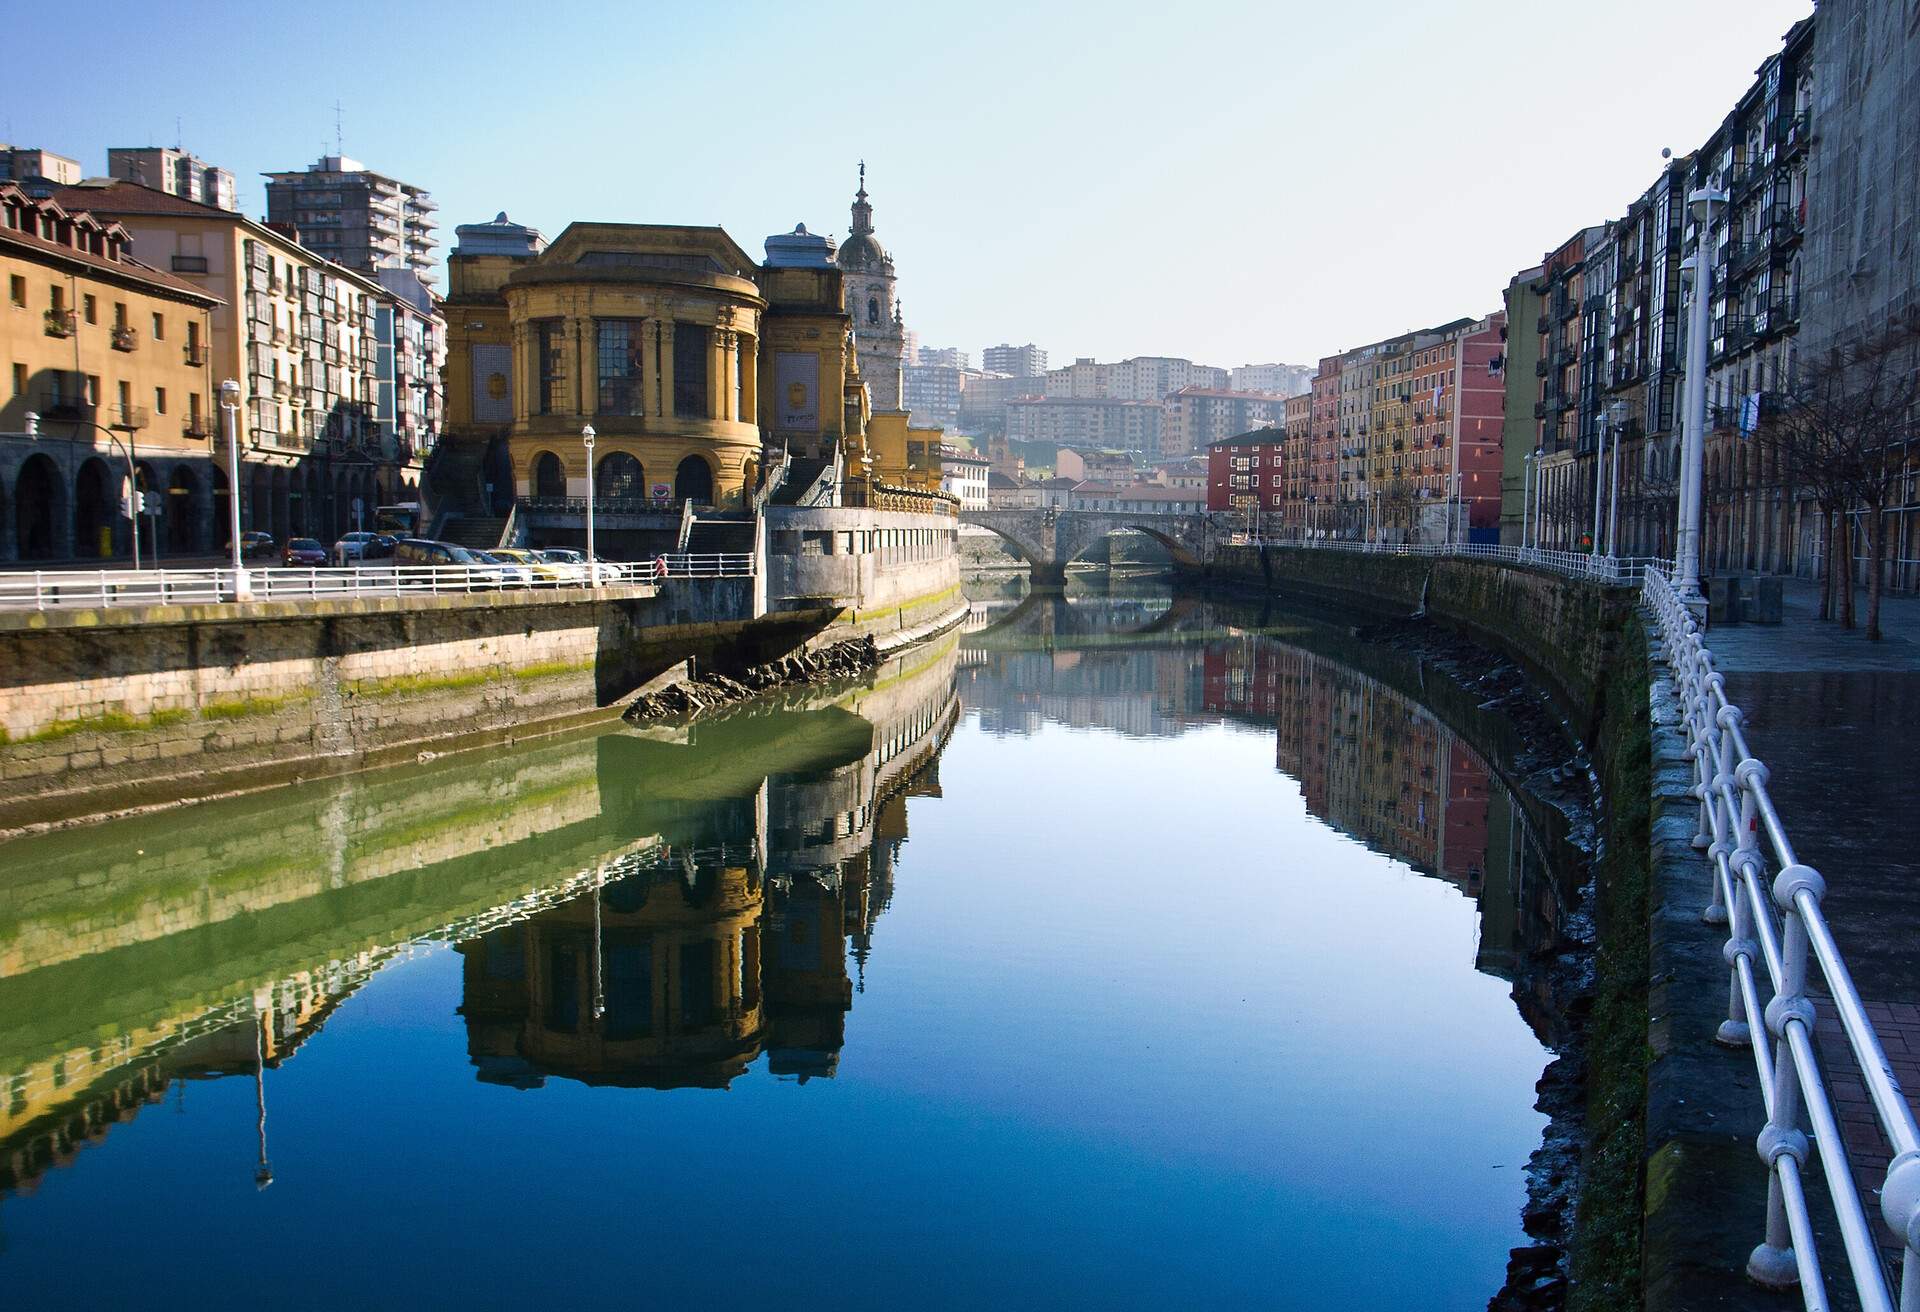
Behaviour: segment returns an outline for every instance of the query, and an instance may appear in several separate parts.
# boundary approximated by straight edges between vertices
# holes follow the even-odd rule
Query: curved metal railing
[[[1764,1239],[1749,1256],[1747,1274],[1760,1283],[1781,1288],[1798,1283],[1808,1309],[1829,1308],[1804,1180],[1809,1151],[1816,1147],[1858,1304],[1869,1312],[1920,1312],[1920,1140],[1915,1120],[1822,911],[1824,880],[1797,857],[1768,789],[1769,773],[1745,741],[1743,713],[1729,699],[1697,623],[1661,569],[1645,568],[1642,600],[1657,621],[1693,764],[1699,811],[1694,846],[1706,852],[1712,885],[1704,920],[1728,926],[1729,1003],[1718,1041],[1751,1049],[1767,1115],[1756,1145],[1770,1175]],[[1814,1051],[1815,998],[1808,991],[1810,960],[1818,972],[1870,1097],[1876,1121],[1893,1152],[1879,1207],[1887,1230],[1877,1237],[1852,1171],[1834,1107]],[[1901,1247],[1898,1304],[1880,1246],[1887,1233]]]

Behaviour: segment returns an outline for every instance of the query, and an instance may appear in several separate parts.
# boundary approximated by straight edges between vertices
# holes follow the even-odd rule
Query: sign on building
[[[784,430],[816,431],[820,428],[819,411],[819,355],[808,352],[779,352],[776,357],[776,384],[777,428]]]

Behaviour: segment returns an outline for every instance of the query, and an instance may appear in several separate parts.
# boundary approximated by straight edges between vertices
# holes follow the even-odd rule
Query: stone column
[[[725,370],[727,354],[724,339],[728,330],[716,326],[709,329],[707,375],[707,397],[706,414],[709,419],[722,421],[725,417]]]
[[[744,422],[759,424],[757,379],[758,361],[757,337],[742,333],[740,339],[741,401],[741,417]]]
[[[739,374],[741,361],[740,350],[740,335],[734,329],[723,329],[720,333],[722,340],[722,359],[724,364],[721,381],[723,418],[732,421],[738,421],[740,417]]]
[[[661,325],[657,319],[646,319],[641,323],[641,364],[642,412],[657,417],[665,413],[659,398],[659,368],[658,357],[661,338]]]
[[[659,387],[658,414],[670,419],[675,415],[674,396],[675,381],[674,358],[675,325],[671,319],[658,324],[659,362],[657,383]]]
[[[530,417],[536,394],[538,367],[531,325],[524,320],[511,325],[510,343],[512,355],[510,370],[516,381],[513,391],[514,422],[523,423]]]

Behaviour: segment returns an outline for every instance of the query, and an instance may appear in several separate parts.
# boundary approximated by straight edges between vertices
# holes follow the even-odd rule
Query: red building
[[[1285,429],[1268,427],[1216,440],[1207,445],[1208,462],[1207,507],[1209,511],[1240,510],[1248,513],[1250,527],[1270,515],[1272,528],[1278,529],[1285,506],[1284,457]]]

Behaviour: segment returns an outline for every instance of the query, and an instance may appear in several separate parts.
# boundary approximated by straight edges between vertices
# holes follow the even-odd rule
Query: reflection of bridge
[[[992,530],[1031,565],[1035,581],[1060,581],[1068,563],[1113,533],[1128,530],[1141,532],[1161,543],[1179,564],[1194,565],[1206,556],[1211,547],[1245,524],[1242,516],[1224,513],[1177,514],[1037,508],[963,511],[961,522]]]

